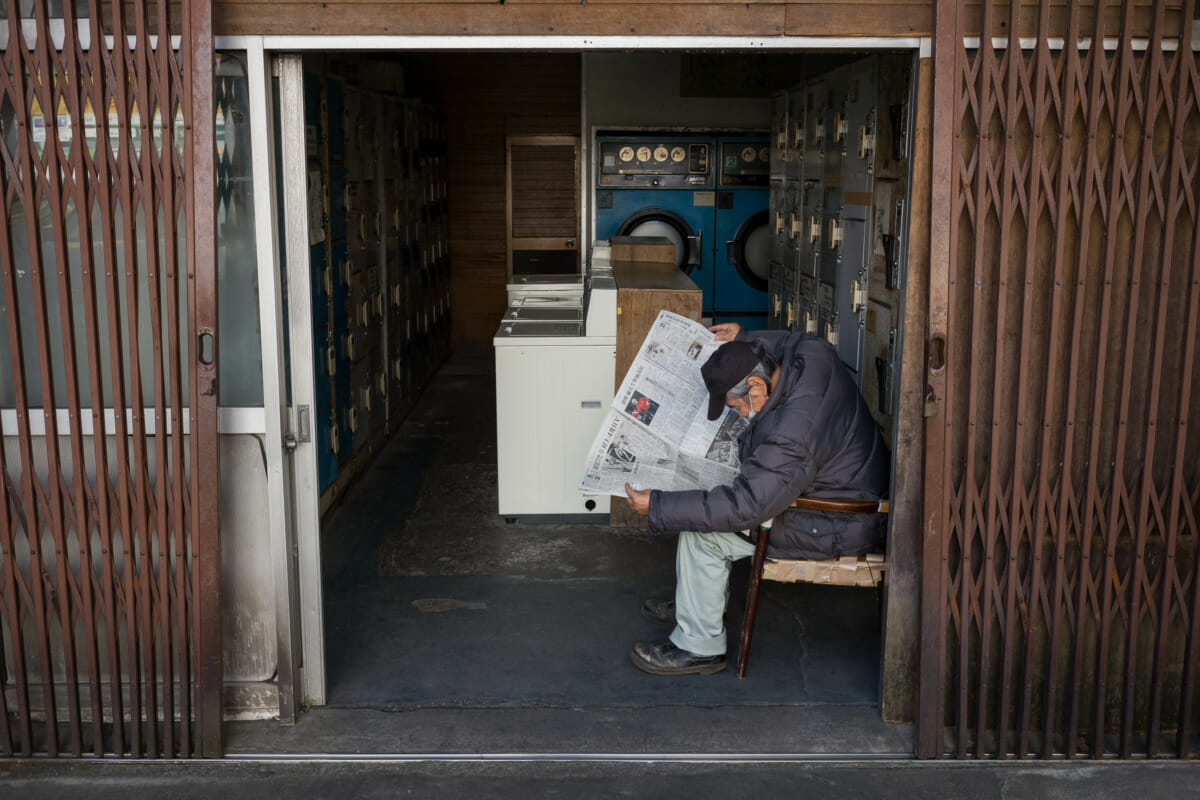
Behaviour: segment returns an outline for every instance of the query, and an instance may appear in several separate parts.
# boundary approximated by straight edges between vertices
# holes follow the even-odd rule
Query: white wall
[[[631,128],[670,127],[740,129],[767,129],[771,120],[771,100],[767,98],[708,98],[679,96],[681,53],[626,52],[622,53],[584,53],[586,115],[592,128]]]
[[[770,98],[680,97],[680,53],[635,52],[609,53],[583,53],[584,71],[584,117],[587,128],[586,161],[583,167],[583,179],[587,201],[585,241],[592,241],[594,226],[594,144],[591,140],[591,130],[683,129],[766,130],[771,125],[772,102]]]

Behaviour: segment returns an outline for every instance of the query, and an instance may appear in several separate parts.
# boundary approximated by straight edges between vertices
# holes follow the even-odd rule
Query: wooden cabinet
[[[671,264],[640,261],[622,261],[613,259],[613,272],[617,287],[617,318],[616,383],[614,390],[618,387],[660,311],[665,309],[696,321],[700,320],[702,309],[702,291],[687,275]],[[613,498],[610,511],[610,523],[613,527],[646,528],[646,518],[633,511],[625,499]]]

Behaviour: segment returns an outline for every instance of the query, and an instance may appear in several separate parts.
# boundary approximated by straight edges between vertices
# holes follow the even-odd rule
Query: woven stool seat
[[[783,582],[824,584],[857,587],[875,587],[882,582],[887,565],[885,555],[880,552],[856,556],[843,556],[828,560],[788,559],[766,558],[761,578],[768,580]]]

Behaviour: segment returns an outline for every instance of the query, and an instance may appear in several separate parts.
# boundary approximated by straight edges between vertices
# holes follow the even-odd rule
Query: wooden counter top
[[[672,311],[697,322],[702,316],[703,291],[683,272],[670,263],[620,260],[615,259],[611,263],[617,290],[616,389],[620,385],[628,369],[661,310]],[[647,528],[646,518],[634,512],[625,499],[614,497],[611,501],[610,523],[611,527]]]
[[[700,291],[699,287],[692,281],[690,277],[673,265],[656,262],[622,261],[613,261],[612,268],[614,278],[619,290],[632,289],[663,291]]]

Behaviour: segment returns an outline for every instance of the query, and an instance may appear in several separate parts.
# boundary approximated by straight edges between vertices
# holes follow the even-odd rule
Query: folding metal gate
[[[125,3],[7,0],[0,91],[3,167],[0,178],[6,223],[0,227],[5,328],[0,340],[0,402],[4,436],[0,459],[4,503],[0,507],[0,680],[0,755],[111,753],[139,756],[219,755],[221,747],[221,643],[218,570],[212,47],[210,0],[137,0]]]
[[[939,0],[936,11],[930,313],[926,450],[920,756],[1190,756],[1196,731],[1200,601],[1196,546],[1200,531],[1200,330],[1200,79],[1193,47],[1194,3],[1178,3],[961,3]],[[979,40],[964,40],[964,31],[983,31]]]

